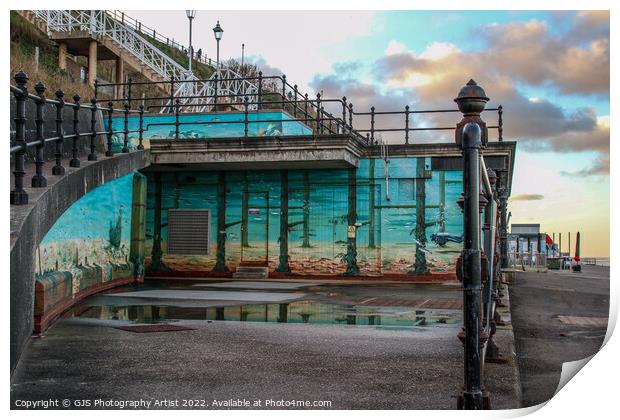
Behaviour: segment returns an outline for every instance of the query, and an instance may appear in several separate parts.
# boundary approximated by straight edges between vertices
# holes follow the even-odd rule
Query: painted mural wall
[[[35,329],[41,329],[47,319],[87,295],[119,283],[119,281],[128,282],[143,274],[143,243],[144,229],[140,222],[140,198],[143,206],[146,198],[146,180],[144,176],[136,172],[109,182],[95,189],[84,196],[67,209],[48,232],[38,247],[35,259],[37,269],[35,291]]]
[[[165,172],[148,174],[146,265],[147,273],[182,271],[189,272],[234,272],[239,264],[268,264],[270,271],[308,275],[358,275],[421,274],[454,272],[456,260],[462,247],[462,213],[456,202],[462,191],[461,171],[431,171],[429,158],[391,158],[388,165],[381,159],[362,159],[359,169],[226,172]],[[167,252],[168,226],[168,210],[177,208],[208,209],[211,213],[210,246],[208,255],[172,255]]]
[[[183,139],[200,138],[244,137],[245,114],[241,112],[227,112],[229,113],[205,114],[180,114],[179,119],[179,137]],[[312,135],[312,130],[305,125],[297,121],[286,122],[294,118],[287,113],[280,111],[263,111],[248,113],[248,137],[258,137],[288,135]],[[143,116],[143,147],[150,148],[150,139],[165,138],[175,138],[175,115],[161,114]],[[134,132],[128,133],[128,148],[135,151],[139,144],[139,116],[131,115],[128,119],[127,129]],[[114,152],[120,152],[124,145],[124,133],[115,133],[111,138]],[[117,131],[123,131],[125,127],[124,117],[112,117],[112,130]],[[104,118],[104,124],[106,131],[110,125],[108,118]]]

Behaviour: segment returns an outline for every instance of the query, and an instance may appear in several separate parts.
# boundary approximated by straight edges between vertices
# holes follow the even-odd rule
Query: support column
[[[152,254],[150,270],[157,271],[163,271],[168,269],[162,261],[163,253],[161,247],[161,226],[162,198],[162,191],[161,172],[154,172],[155,189],[154,194],[155,198],[154,209],[154,226],[153,239]]]
[[[499,234],[500,238],[501,268],[508,268],[508,244],[507,235],[508,237],[507,218],[508,186],[507,171],[508,170],[504,169],[499,171],[499,186],[500,184],[499,197],[500,223],[500,230]]]
[[[279,272],[291,273],[290,272],[288,249],[288,229],[289,225],[288,210],[288,170],[281,170],[280,173],[281,186],[280,207],[280,234],[279,239],[280,247],[279,264],[275,271]]]
[[[88,66],[88,81],[89,85],[94,86],[94,83],[97,77],[97,41],[91,40],[89,45]]]
[[[66,71],[67,67],[67,44],[65,43],[60,43],[58,49],[58,68],[61,70]]]
[[[144,278],[144,260],[145,256],[146,228],[146,211],[147,189],[147,183],[146,176],[138,172],[133,176],[132,196],[131,231],[130,254],[129,258],[133,265],[135,280],[141,282]]]
[[[248,234],[248,222],[249,200],[248,172],[246,170],[243,174],[242,183],[242,195],[241,234],[241,247],[249,247]]]
[[[310,192],[309,171],[305,170],[303,177],[303,222],[303,237],[302,248],[309,248],[311,247],[309,239],[310,233],[309,225],[310,209]]]
[[[216,263],[213,271],[218,272],[228,272],[229,270],[226,265],[225,249],[226,235],[226,172],[220,171],[218,176],[217,199],[217,240]]]
[[[120,56],[115,58],[115,78],[114,83],[123,83],[124,79],[124,61]],[[123,91],[122,86],[114,86],[114,98],[118,100],[121,96]]]
[[[426,245],[426,205],[425,182],[426,182],[424,165],[425,161],[424,157],[416,158],[416,177],[415,181],[416,193],[416,223],[415,232],[417,243],[416,243],[415,266],[414,274],[419,275],[429,274],[429,270],[427,266],[426,255],[422,250]]]
[[[375,240],[375,173],[375,159],[371,158],[369,162],[369,206],[368,210],[369,214],[369,229],[368,244],[368,248],[373,249],[376,247]]]
[[[348,171],[348,213],[347,217],[348,223],[347,246],[347,253],[346,257],[347,267],[346,271],[343,275],[352,276],[359,275],[359,268],[357,264],[357,255],[356,232],[357,228],[356,223],[356,191],[357,187],[356,180],[356,168],[350,168]]]
[[[445,179],[445,172],[440,170],[439,175],[439,223],[438,221],[439,232],[444,233],[445,231],[445,189],[446,184]]]

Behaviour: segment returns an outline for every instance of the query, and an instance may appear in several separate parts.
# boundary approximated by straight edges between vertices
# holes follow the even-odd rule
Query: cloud
[[[326,92],[339,92],[339,96],[345,94],[355,102],[357,110],[366,110],[373,105],[379,110],[396,110],[408,103],[415,109],[444,109],[453,107],[452,99],[471,76],[484,87],[491,98],[488,108],[502,104],[504,108],[504,139],[517,140],[520,148],[529,151],[579,152],[593,151],[598,153],[597,162],[582,175],[609,173],[609,126],[585,100],[583,107],[570,111],[545,98],[529,98],[517,86],[534,86],[564,94],[609,98],[609,17],[604,14],[576,13],[570,19],[571,26],[563,35],[550,31],[547,23],[536,20],[489,25],[479,29],[487,46],[480,51],[464,52],[452,44],[432,43],[419,55],[395,40],[390,41],[386,54],[371,65],[377,85],[362,84],[349,76],[344,77],[337,72],[313,78],[311,86],[318,89],[329,86]],[[460,114],[419,114],[414,117],[414,126],[453,126],[460,118]],[[452,141],[452,134],[448,132],[434,132],[427,136],[434,141]],[[497,125],[497,114],[488,112],[483,115],[489,125]],[[578,41],[574,39],[583,31],[584,26],[591,30]],[[390,121],[381,121],[402,126],[402,120],[392,117]],[[402,141],[402,135],[390,134],[393,141]]]
[[[543,200],[544,196],[540,194],[520,194],[512,196],[508,199],[511,201],[532,201]]]

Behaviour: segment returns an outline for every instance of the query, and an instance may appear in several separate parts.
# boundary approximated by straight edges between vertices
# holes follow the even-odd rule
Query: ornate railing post
[[[370,139],[372,143],[372,144],[376,144],[375,139],[374,133],[375,129],[375,108],[373,105],[371,108],[370,118],[371,116],[370,127]]]
[[[284,73],[282,76],[282,101],[283,99],[282,107],[283,111],[285,109],[286,101],[286,76]]]
[[[73,98],[74,102],[73,111],[73,133],[74,135],[72,139],[72,158],[70,161],[70,167],[80,167],[80,161],[78,157],[78,142],[80,138],[79,123],[79,112],[81,107],[80,100],[80,96],[76,93]]]
[[[463,198],[462,202],[464,234],[460,276],[463,288],[464,336],[460,335],[464,345],[464,387],[462,395],[459,399],[458,407],[466,409],[484,409],[484,404],[482,384],[481,317],[481,285],[482,275],[480,241],[480,150],[484,146],[486,138],[485,133],[486,129],[480,115],[489,99],[483,90],[472,79],[461,90],[455,101],[464,117],[456,128],[456,140],[462,150],[463,162]]]
[[[351,103],[349,103],[349,126],[350,130],[353,130],[353,104]]]
[[[244,98],[244,137],[247,138],[248,136],[248,98],[246,95]]]
[[[64,144],[63,114],[64,102],[64,92],[60,89],[55,92],[55,95],[57,100],[56,107],[56,133],[57,139],[55,145],[55,165],[52,169],[52,175],[65,175],[65,169],[62,163],[62,156]]]
[[[321,118],[320,114],[321,106],[321,94],[317,92],[316,99],[316,103],[317,101],[316,108],[316,133],[322,133]]]
[[[343,133],[347,131],[347,121],[346,117],[347,107],[347,100],[346,96],[343,96],[342,101],[342,111],[343,129]]]
[[[91,98],[91,123],[90,146],[90,152],[87,158],[89,162],[90,161],[97,161],[96,144],[96,138],[97,134],[96,125],[97,101],[96,97]]]
[[[307,92],[304,96],[304,122],[307,126],[308,124],[308,108],[309,98]]]
[[[294,108],[293,106],[294,117],[297,118],[298,100],[298,86],[296,83],[294,86]]]
[[[43,83],[40,82],[35,85],[35,90],[39,98],[36,102],[36,139],[39,143],[36,145],[35,168],[35,174],[31,181],[31,186],[35,188],[47,187],[47,181],[43,174],[43,167],[44,163],[43,154],[45,144],[44,133],[44,117],[43,115],[46,99],[44,95],[46,88]]]
[[[112,126],[113,122],[113,112],[114,114],[113,102],[110,100],[108,103],[108,126],[107,145],[107,149],[105,154],[108,158],[114,156],[112,141],[114,131]]]
[[[498,141],[503,141],[503,106],[499,104],[498,109]]]
[[[23,181],[25,174],[24,166],[26,150],[25,130],[26,116],[25,102],[28,97],[27,87],[28,77],[25,72],[20,71],[15,74],[14,79],[20,91],[14,93],[16,104],[16,114],[14,119],[15,123],[15,140],[20,149],[15,153],[14,172],[14,188],[10,194],[10,204],[15,205],[22,205],[28,203],[28,194],[23,188]]]
[[[144,120],[144,106],[142,103],[139,108],[139,143],[137,147],[138,150],[143,150],[144,148],[143,144]]]
[[[179,119],[180,105],[180,100],[176,98],[175,103],[175,140],[179,141],[180,135],[180,123]]]
[[[410,112],[409,109],[410,109],[409,105],[406,105],[405,108],[405,144],[409,144],[409,116]]]
[[[263,77],[262,75],[262,71],[258,71],[258,85],[257,100],[258,104],[257,105],[257,109],[260,110],[262,109],[262,81]]]
[[[128,101],[124,103],[124,121],[123,144],[122,153],[128,153],[129,149],[128,145],[129,139],[128,140],[129,132],[128,121],[130,105],[129,102],[130,99],[128,97]]]

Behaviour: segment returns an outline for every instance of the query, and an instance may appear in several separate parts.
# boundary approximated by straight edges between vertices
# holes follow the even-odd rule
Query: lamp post
[[[238,73],[242,74],[243,70],[244,62],[244,55],[245,45],[246,44],[242,43],[242,47],[241,62],[240,72]]]
[[[192,70],[193,53],[192,40],[192,21],[195,16],[196,12],[195,10],[186,10],[186,14],[188,18],[189,22],[189,71],[191,74]]]
[[[219,20],[218,20],[216,25],[213,29],[214,34],[217,44],[216,66],[216,70],[219,78],[219,44],[222,37],[223,32],[224,32],[220,25]]]

